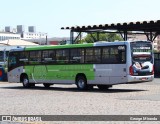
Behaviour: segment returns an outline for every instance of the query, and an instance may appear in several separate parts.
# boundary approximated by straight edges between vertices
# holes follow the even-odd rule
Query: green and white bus
[[[152,44],[150,41],[126,41],[124,42],[100,42],[84,44],[58,45],[60,46],[45,46],[27,47],[20,49],[14,49],[9,53],[8,62],[8,82],[12,82],[23,83],[23,87],[29,87],[38,84],[42,83],[46,87],[55,84],[77,84],[78,89],[82,90],[90,88],[97,85],[99,89],[107,89],[113,85],[127,83],[134,83],[148,81],[152,81],[154,78],[153,61],[154,61],[153,57]]]

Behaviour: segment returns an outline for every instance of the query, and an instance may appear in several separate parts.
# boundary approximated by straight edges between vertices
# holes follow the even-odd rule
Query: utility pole
[[[47,35],[46,33],[46,46],[48,44],[48,40]]]

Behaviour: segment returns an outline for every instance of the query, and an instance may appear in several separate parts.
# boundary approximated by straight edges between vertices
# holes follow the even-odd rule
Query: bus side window
[[[29,64],[40,64],[41,62],[41,51],[30,51],[30,53]]]
[[[49,58],[51,58],[51,62],[54,63],[56,63],[56,55],[55,50],[51,50],[53,51],[49,51]]]
[[[67,49],[62,49],[55,51],[57,52],[56,57],[56,61],[58,64],[69,63],[69,50]]]
[[[28,64],[29,52],[22,52],[19,56],[19,64],[22,65],[27,65]]]
[[[102,50],[102,63],[106,63],[104,64],[108,63],[111,63],[110,54],[110,48],[108,47],[103,47]]]
[[[79,63],[84,63],[84,49],[80,48],[76,49],[71,49],[70,52],[70,63],[76,63],[74,64]]]
[[[118,52],[119,54],[119,63],[123,63],[126,62],[126,52],[124,51],[120,51]]]
[[[126,62],[126,55],[125,50],[123,53],[122,51],[122,55],[121,59],[123,63]]]

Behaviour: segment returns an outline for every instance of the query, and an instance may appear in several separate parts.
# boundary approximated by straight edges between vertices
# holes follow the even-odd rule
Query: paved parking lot
[[[36,87],[29,89],[24,89],[21,84],[16,83],[0,82],[0,115],[159,115],[160,111],[160,78],[155,78],[154,82],[150,82],[135,84],[126,84],[116,85],[109,89],[105,91],[101,91],[96,87],[92,90],[82,92],[78,90],[75,85],[54,85],[48,89],[44,88],[43,85],[37,85]]]

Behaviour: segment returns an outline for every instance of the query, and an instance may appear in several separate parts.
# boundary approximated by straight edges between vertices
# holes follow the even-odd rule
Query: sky
[[[160,0],[0,0],[0,29],[4,29],[5,26],[10,26],[15,29],[17,25],[25,25],[26,31],[28,26],[36,26],[36,31],[41,32],[48,33],[48,37],[70,37],[70,30],[61,30],[61,27],[73,26],[92,25],[118,23],[139,21],[160,20]]]

